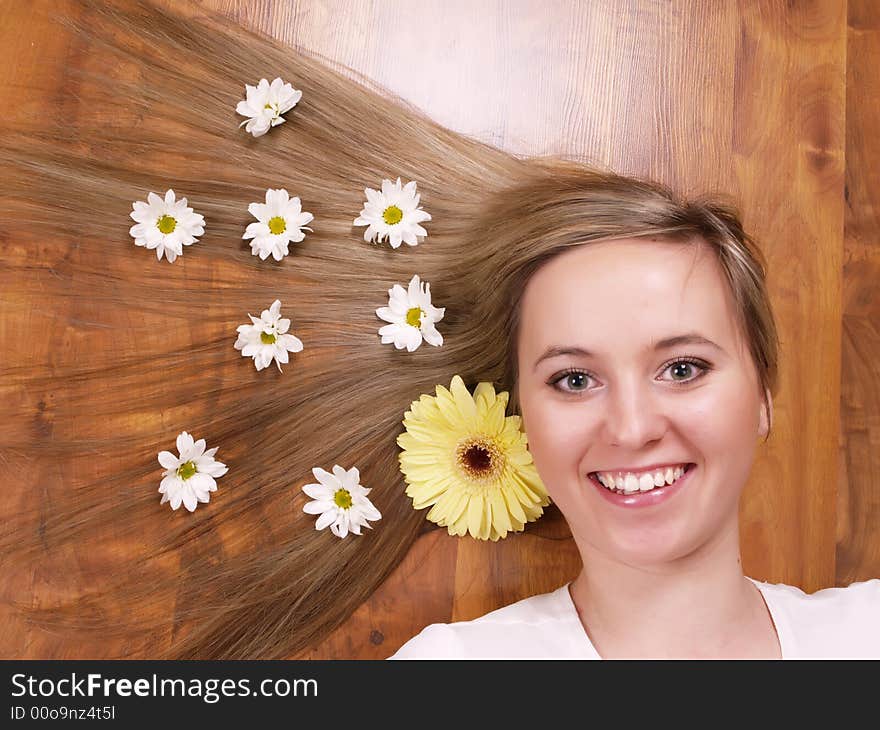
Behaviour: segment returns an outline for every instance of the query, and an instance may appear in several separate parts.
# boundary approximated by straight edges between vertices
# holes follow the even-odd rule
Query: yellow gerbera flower
[[[505,416],[508,399],[508,392],[495,393],[492,383],[479,382],[472,397],[460,376],[455,375],[449,390],[438,384],[435,396],[422,395],[405,414],[403,424],[407,430],[398,436],[397,443],[404,451],[399,454],[400,467],[407,483],[406,494],[412,498],[415,510],[431,506],[427,519],[441,526],[447,526],[449,534],[462,536],[469,532],[476,539],[497,541],[511,531],[523,531],[525,523],[539,518],[550,501],[527,447],[527,436],[521,429],[520,416]]]

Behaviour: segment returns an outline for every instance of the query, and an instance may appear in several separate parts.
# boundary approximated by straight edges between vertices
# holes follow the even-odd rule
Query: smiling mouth
[[[621,495],[630,495],[658,491],[674,485],[696,466],[694,463],[688,463],[678,477],[674,477],[671,481],[664,479],[662,484],[657,485],[652,478],[650,485],[639,480],[630,480],[629,483],[618,487],[619,481],[616,482],[614,487],[609,486],[601,481],[598,477],[598,472],[589,472],[588,477],[598,485],[610,492]]]

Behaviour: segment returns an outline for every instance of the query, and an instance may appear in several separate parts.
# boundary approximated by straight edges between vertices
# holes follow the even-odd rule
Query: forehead
[[[612,353],[616,348],[638,353],[656,340],[684,333],[697,332],[727,348],[736,349],[737,338],[735,314],[730,293],[716,258],[706,244],[698,241],[684,243],[641,239],[623,239],[579,246],[555,257],[538,269],[528,282],[521,302],[519,351],[525,357],[531,357],[551,346],[580,346],[603,353]]]

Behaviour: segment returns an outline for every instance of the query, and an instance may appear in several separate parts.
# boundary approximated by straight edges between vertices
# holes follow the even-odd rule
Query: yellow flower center
[[[197,469],[195,464],[191,461],[187,461],[187,462],[179,466],[177,470],[177,474],[181,479],[185,480],[190,478],[196,473]]]
[[[264,344],[272,344],[276,342],[276,337],[273,333],[261,332],[261,342]]]
[[[419,307],[415,307],[408,310],[406,316],[406,323],[414,327],[419,328],[421,323],[421,319],[422,311]]]
[[[351,495],[347,489],[340,489],[335,492],[334,501],[337,506],[343,509],[347,509],[351,508],[353,501]]]
[[[504,459],[502,453],[491,439],[477,436],[466,440],[458,445],[456,456],[457,463],[469,480],[482,483],[497,478],[504,467]]]
[[[174,217],[164,214],[157,220],[157,228],[164,234],[170,234],[176,229],[176,220]]]
[[[397,224],[402,220],[403,214],[402,210],[393,204],[392,206],[387,207],[383,213],[383,219],[387,225],[392,225]]]
[[[286,229],[286,222],[284,218],[280,216],[276,216],[271,218],[268,222],[268,226],[272,234],[277,235],[283,233]]]

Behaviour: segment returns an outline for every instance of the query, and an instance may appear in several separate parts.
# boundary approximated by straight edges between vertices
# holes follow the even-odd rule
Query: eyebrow
[[[718,344],[698,333],[692,332],[663,339],[655,343],[654,352],[685,344],[694,344],[707,345],[714,348],[723,353],[723,348]],[[535,363],[535,370],[542,361],[564,355],[573,355],[585,357],[595,357],[595,353],[583,348],[575,346],[551,346],[541,355]]]

